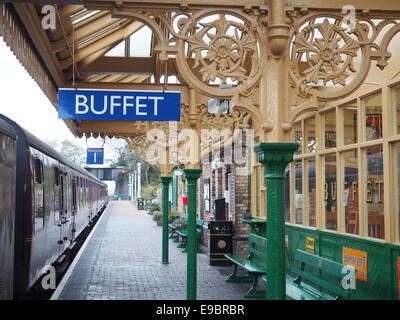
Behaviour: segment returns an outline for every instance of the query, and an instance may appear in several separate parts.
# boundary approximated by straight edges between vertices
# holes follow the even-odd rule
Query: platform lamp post
[[[188,215],[187,238],[187,300],[196,300],[197,294],[196,295],[197,287],[197,248],[198,244],[197,242],[196,219],[196,195],[197,181],[201,174],[202,170],[200,169],[184,169],[185,179],[186,177],[188,188]]]
[[[258,161],[263,164],[266,170],[265,178],[267,189],[266,201],[267,203],[267,228],[266,232],[267,242],[267,258],[266,273],[267,277],[266,296],[267,300],[286,300],[285,261],[285,229],[284,206],[284,187],[285,171],[286,165],[292,161],[294,152],[298,149],[299,143],[259,143],[253,147],[258,156]]]
[[[161,176],[161,181],[163,186],[162,193],[162,209],[163,213],[162,236],[162,264],[168,264],[169,259],[168,246],[168,212],[169,190],[169,185],[172,179],[172,177],[168,176]]]

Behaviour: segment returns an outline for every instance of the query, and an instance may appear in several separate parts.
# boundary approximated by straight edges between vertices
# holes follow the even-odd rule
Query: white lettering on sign
[[[159,101],[164,100],[164,97],[154,96],[135,96],[119,96],[121,95],[104,96],[104,100],[102,105],[97,101],[95,101],[95,95],[89,95],[89,97],[85,95],[75,95],[75,114],[87,114],[90,110],[93,114],[100,115],[109,112],[110,115],[113,115],[117,112],[118,108],[122,108],[122,114],[126,116],[128,112],[128,108],[132,108],[136,107],[136,115],[148,116],[148,107],[153,105],[154,115],[158,116]],[[91,101],[88,104],[88,98]],[[136,105],[134,102],[136,97]],[[150,100],[152,103],[148,104]]]
[[[121,103],[118,103],[114,101],[117,99],[121,99],[121,96],[111,96],[110,110],[110,114],[113,115],[114,115],[114,107],[121,107]]]
[[[94,101],[94,96],[92,95],[90,96],[91,104],[91,111],[95,114],[99,114],[97,115],[104,114],[107,110],[107,97],[104,97],[104,102],[103,109],[100,111],[95,110]]]
[[[154,100],[154,114],[155,116],[158,115],[158,100],[164,100],[164,98],[162,97],[148,97],[149,100]]]
[[[132,96],[124,96],[123,99],[123,115],[126,115],[127,114],[126,110],[127,112],[127,107],[134,107],[134,104],[132,103],[128,103],[127,100],[129,99],[133,100],[135,98]]]
[[[139,109],[144,107],[148,107],[147,106],[146,104],[142,104],[141,105],[140,100],[144,99],[148,99],[145,97],[141,96],[137,96],[136,99],[136,114],[139,115],[147,115],[147,112],[140,112]]]
[[[87,103],[87,97],[83,95],[76,95],[75,104],[75,113],[78,114],[86,114],[89,110],[89,108],[86,103]],[[82,111],[80,110],[79,106],[84,106],[84,110]],[[83,101],[80,101],[80,99],[83,99]]]

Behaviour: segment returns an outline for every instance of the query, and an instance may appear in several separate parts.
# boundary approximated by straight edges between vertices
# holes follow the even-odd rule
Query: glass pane
[[[393,135],[395,135],[400,134],[400,85],[398,85],[392,88],[392,103],[393,121]]]
[[[362,101],[363,105],[363,111],[365,119],[364,128],[365,137],[366,141],[368,141],[382,138],[382,97],[381,93],[364,98]]]
[[[335,110],[331,111],[323,114],[324,135],[324,148],[326,149],[335,148],[336,146],[336,114]]]
[[[131,35],[130,40],[130,44],[129,55],[132,56],[151,56],[152,33],[151,29],[149,27],[145,26]]]
[[[125,51],[126,43],[127,42],[123,41],[121,42],[105,54],[105,56],[108,56],[121,57],[125,56]]]
[[[336,168],[336,154],[324,156],[324,169],[325,175],[324,190],[323,194],[325,203],[325,209],[326,229],[337,230],[337,191]]]
[[[343,129],[344,145],[347,145],[357,143],[357,103],[358,102],[354,101],[344,106],[343,107],[343,124],[344,128]]]
[[[305,126],[306,138],[306,152],[309,153],[314,152],[316,151],[317,143],[316,145],[315,126],[315,117],[314,117],[304,121]]]
[[[43,190],[43,185],[36,185],[34,186],[35,204],[35,231],[37,231],[43,228],[44,226],[44,210],[43,195],[44,197]]]
[[[295,193],[294,198],[295,204],[294,202],[295,212],[295,223],[298,224],[303,224],[302,207],[302,161],[300,160],[295,160]]]
[[[315,172],[315,160],[314,158],[306,160],[307,166],[308,181],[307,179],[308,187],[308,191],[307,206],[309,222],[309,226],[315,227],[316,225],[316,193]]]
[[[397,143],[393,145],[393,157],[394,189],[393,194],[394,208],[394,212],[396,216],[397,214],[397,225],[395,228],[396,232],[395,237],[396,235],[396,242],[400,242],[400,191],[399,187],[400,185],[400,170],[399,172],[400,166],[400,143]]]
[[[354,234],[358,234],[359,224],[359,218],[358,185],[358,170],[357,149],[352,151],[346,152],[343,153],[344,171],[344,195],[343,200],[344,204],[345,224],[345,232]]]
[[[368,217],[368,236],[370,237],[384,239],[384,217],[383,188],[383,157],[382,146],[368,148],[364,153],[366,162],[367,173],[366,180],[364,184],[366,189],[366,202]]]
[[[299,143],[300,146],[299,147],[295,152],[295,155],[303,153],[302,152],[302,143],[303,139],[302,130],[302,126],[301,122],[298,122],[293,125],[294,139],[295,142]]]

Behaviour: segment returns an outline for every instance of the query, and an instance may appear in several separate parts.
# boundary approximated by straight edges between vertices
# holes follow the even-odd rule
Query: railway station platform
[[[186,300],[186,289],[187,255],[170,240],[169,247],[169,264],[162,264],[162,230],[145,211],[137,210],[130,201],[111,201],[61,282],[51,298],[55,300]],[[244,294],[251,288],[251,283],[229,283],[225,282],[232,270],[230,266],[209,266],[207,252],[197,254],[197,299],[202,300],[244,300]],[[265,283],[261,280],[258,289],[265,289]]]

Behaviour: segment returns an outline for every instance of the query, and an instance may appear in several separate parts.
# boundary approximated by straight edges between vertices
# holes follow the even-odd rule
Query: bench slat
[[[293,267],[292,266],[291,271],[294,273],[298,275],[304,279],[308,280],[322,287],[347,299],[348,295],[349,294],[345,291],[330,283],[326,281],[316,277],[297,268]]]
[[[266,260],[267,258],[266,253],[264,253],[256,249],[250,247],[249,246],[246,250]]]
[[[267,243],[266,238],[264,238],[260,236],[250,233],[249,236],[248,240],[250,243],[254,243],[263,246],[265,248],[267,248]]]
[[[265,273],[266,271],[265,266],[263,269],[263,267],[248,260],[244,257],[243,256],[235,255],[225,254],[225,257],[242,267],[250,272],[259,273]]]
[[[307,252],[297,249],[295,253],[295,260],[297,260],[305,263],[317,269],[319,269],[327,272],[331,274],[339,277],[343,277],[342,271],[343,265],[339,263],[332,261],[316,255],[311,254]]]

